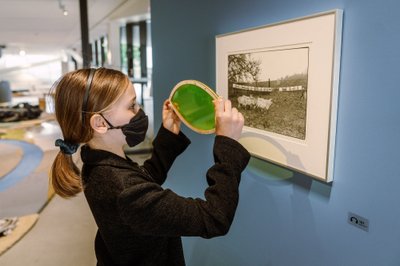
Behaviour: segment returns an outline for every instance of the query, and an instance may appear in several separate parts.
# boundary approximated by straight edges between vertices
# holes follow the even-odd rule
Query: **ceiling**
[[[80,48],[81,38],[79,0],[0,0],[0,45],[6,46],[2,50],[4,54],[10,54],[17,53],[23,48],[27,53],[36,54],[50,53],[64,49]],[[149,0],[87,0],[89,27],[89,39],[92,40],[107,32],[107,23],[111,21],[116,21],[120,22],[133,21],[149,17]],[[68,12],[68,15],[64,17],[62,7],[63,5]]]

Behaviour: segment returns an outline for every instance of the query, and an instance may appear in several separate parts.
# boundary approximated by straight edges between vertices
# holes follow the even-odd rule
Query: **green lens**
[[[186,124],[190,127],[190,126],[201,131],[209,131],[215,129],[215,111],[213,102],[214,98],[206,91],[200,87],[196,85],[192,84],[183,84],[177,88],[171,98],[171,101],[175,108],[184,119]]]

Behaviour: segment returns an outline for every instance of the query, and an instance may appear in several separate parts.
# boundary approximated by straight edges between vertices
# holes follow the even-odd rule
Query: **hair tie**
[[[62,153],[63,152],[65,154],[70,155],[74,154],[77,150],[79,146],[79,144],[70,143],[65,141],[61,139],[57,139],[55,142],[55,146],[59,146]]]

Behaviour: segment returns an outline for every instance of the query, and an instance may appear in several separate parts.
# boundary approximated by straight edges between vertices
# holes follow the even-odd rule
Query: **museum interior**
[[[162,124],[163,103],[176,92],[177,84],[194,84],[213,99],[219,96],[230,100],[246,119],[239,142],[249,151],[251,158],[241,176],[238,203],[232,224],[225,235],[209,239],[198,236],[182,235],[185,264],[192,266],[317,266],[400,265],[399,193],[400,181],[399,162],[400,138],[400,91],[398,84],[400,53],[400,18],[397,12],[400,2],[393,0],[307,0],[254,0],[244,1],[186,0],[0,0],[0,265],[76,266],[96,265],[97,261],[94,248],[97,226],[83,192],[67,200],[56,194],[49,178],[52,164],[60,150],[54,141],[64,138],[54,111],[54,85],[65,74],[81,68],[109,68],[119,70],[129,77],[135,91],[137,102],[149,117],[149,126],[144,141],[137,146],[124,148],[127,157],[140,164],[152,156],[154,139]],[[183,120],[181,131],[191,140],[191,144],[174,162],[162,187],[188,199],[205,199],[208,170],[214,164],[213,149],[215,130],[197,130],[189,123],[197,109],[184,114],[184,104],[190,102],[201,110],[203,104],[196,93],[188,92],[174,109]],[[82,160],[78,151],[72,157],[75,164],[82,167]]]

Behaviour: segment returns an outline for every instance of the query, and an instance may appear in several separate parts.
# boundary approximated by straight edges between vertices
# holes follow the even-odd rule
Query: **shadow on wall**
[[[241,216],[239,219],[249,220],[249,224],[239,226],[238,230],[245,230],[238,238],[242,245],[251,247],[260,246],[258,252],[252,254],[256,259],[253,261],[262,261],[268,263],[265,265],[292,265],[294,261],[306,262],[310,265],[319,265],[320,262],[313,257],[304,258],[310,249],[323,255],[322,244],[316,224],[319,214],[315,214],[311,203],[315,197],[326,204],[330,201],[331,189],[331,184],[324,183],[302,174],[258,159],[252,158],[247,170],[250,178],[256,182],[249,181],[247,193],[242,193],[242,198],[247,197],[249,198],[243,207],[247,209],[246,217]],[[253,234],[253,239],[247,239],[247,246],[244,241],[247,234]],[[256,216],[260,221],[255,222],[252,217]],[[246,252],[250,255],[252,251],[250,247]],[[291,238],[290,244],[284,241]],[[253,199],[258,194],[259,199]],[[264,241],[269,238],[274,241]],[[249,206],[256,206],[256,208],[249,208]],[[258,228],[263,230],[254,230]]]
[[[252,157],[248,166],[247,171],[254,174],[254,177],[261,180],[269,185],[293,185],[293,190],[301,189],[304,192],[314,194],[327,201],[329,201],[330,196],[332,187],[332,183],[325,183],[321,181],[317,180],[305,175],[265,161],[254,157]]]
[[[209,240],[198,238],[185,238],[185,255],[188,265],[198,265],[207,266],[218,265],[241,266],[262,261],[264,265],[277,265],[276,258],[280,258],[279,265],[290,265],[295,261],[312,261],[313,265],[318,265],[318,262],[311,258],[304,259],[302,254],[308,254],[300,251],[310,249],[323,253],[322,247],[315,221],[316,217],[311,204],[310,197],[317,197],[328,203],[330,197],[331,185],[313,179],[304,175],[267,162],[256,158],[252,157],[242,179],[240,187],[240,201],[232,227],[227,235]],[[285,242],[285,239],[292,239],[290,243]],[[267,242],[266,239],[274,239]],[[303,243],[310,243],[308,246]],[[294,261],[293,256],[297,257]]]

